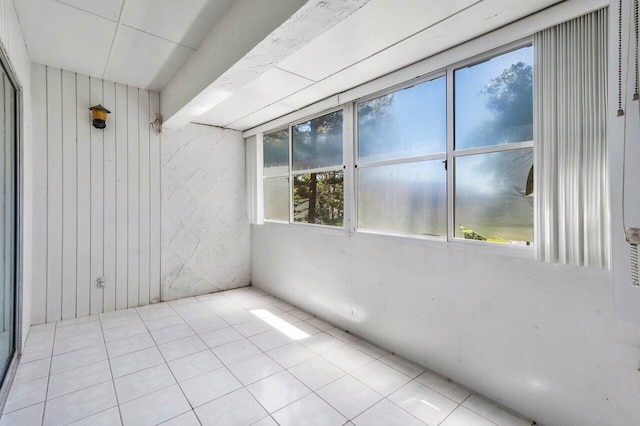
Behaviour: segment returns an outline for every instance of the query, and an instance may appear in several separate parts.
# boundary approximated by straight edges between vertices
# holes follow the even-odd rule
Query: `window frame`
[[[291,132],[290,130],[291,126],[288,126],[280,126],[269,131],[263,133],[262,140],[262,145],[260,148],[262,151],[263,163],[261,168],[262,174],[262,186],[264,189],[264,182],[269,179],[280,178],[286,177],[289,184],[291,179],[290,174],[292,162],[291,157]],[[284,129],[288,129],[288,169],[287,173],[280,174],[268,176],[265,176],[264,171],[264,135],[276,132]],[[288,223],[291,217],[291,213],[289,211],[289,217],[286,221],[282,220],[274,219],[270,219],[264,218],[264,222],[271,222],[284,224]],[[264,208],[264,202],[265,198],[263,192],[263,210]]]
[[[288,221],[263,218],[265,223],[271,223],[286,224],[292,226],[312,227],[329,230],[338,230],[342,231],[348,229],[350,214],[349,193],[351,178],[347,179],[349,167],[347,165],[350,157],[349,153],[349,139],[351,124],[351,108],[349,104],[339,105],[294,121],[286,125],[279,126],[267,131],[263,132],[263,135],[272,133],[281,130],[288,129],[288,150],[289,158],[288,174],[264,177],[264,162],[262,166],[262,180],[277,177],[287,177],[289,186],[289,204],[288,208],[289,216]],[[293,198],[294,180],[295,176],[303,175],[313,173],[323,173],[333,171],[343,171],[343,226],[321,224],[300,222],[296,222],[294,216],[294,203]],[[307,169],[293,170],[293,127],[316,118],[333,113],[333,112],[342,111],[343,124],[342,139],[342,164],[331,166]]]
[[[447,85],[447,78],[446,69],[440,69],[435,71],[385,89],[355,100],[351,103],[353,111],[353,125],[354,127],[353,136],[354,182],[352,189],[354,204],[352,212],[354,218],[352,232],[379,235],[384,235],[440,241],[447,241],[447,235],[440,236],[404,233],[364,228],[360,228],[358,224],[359,220],[358,214],[359,210],[358,200],[359,174],[358,169],[401,164],[405,164],[437,160],[446,161],[447,156],[448,136],[448,111],[446,114],[446,119],[447,139],[444,152],[439,153],[397,158],[386,160],[381,160],[360,162],[359,154],[358,104],[376,99],[385,95],[397,92],[414,87],[427,82],[443,77],[445,78],[445,85]],[[444,187],[447,192],[446,196],[447,208],[448,209],[448,187]],[[448,92],[445,101],[445,107],[448,108]],[[448,227],[448,210],[447,212],[447,229]]]
[[[535,240],[529,245],[505,244],[473,240],[455,237],[455,159],[464,156],[529,148],[533,148],[535,140],[455,150],[455,136],[454,71],[460,68],[469,67],[521,48],[533,45],[533,36],[528,36],[468,57],[410,79],[340,104],[322,110],[295,120],[260,132],[266,134],[289,128],[289,222],[265,219],[265,223],[283,224],[296,227],[317,228],[331,232],[336,231],[343,231],[348,235],[360,235],[378,239],[399,240],[422,243],[429,242],[455,247],[466,247],[471,250],[496,254],[531,258],[534,254]],[[446,161],[446,181],[447,231],[445,236],[422,235],[358,228],[358,168],[363,168],[425,161],[442,160]],[[446,92],[446,152],[440,153],[358,163],[358,145],[357,104],[436,79],[445,76]],[[293,126],[338,110],[343,110],[343,134],[344,214],[342,227],[298,222],[293,221],[293,176],[313,172],[334,171],[339,170],[338,166],[332,167],[293,171]],[[536,198],[534,197],[533,217],[534,235],[537,222]],[[407,67],[395,71],[391,74],[400,73]],[[537,160],[534,149],[534,170]],[[382,81],[386,76],[375,79]],[[536,120],[535,107],[533,120]]]

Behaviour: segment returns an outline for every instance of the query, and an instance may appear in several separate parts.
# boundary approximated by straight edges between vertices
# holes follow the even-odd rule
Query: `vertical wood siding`
[[[157,302],[160,296],[160,137],[152,132],[149,125],[159,110],[159,94],[50,67],[34,64],[32,70],[34,125],[34,239],[37,243],[34,252],[32,325],[106,312]],[[99,103],[111,110],[105,130],[95,129],[90,123],[89,107]],[[107,281],[105,289],[96,286],[97,279],[104,275]]]

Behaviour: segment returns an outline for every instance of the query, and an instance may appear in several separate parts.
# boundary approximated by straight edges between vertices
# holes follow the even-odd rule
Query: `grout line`
[[[43,408],[41,424],[43,425],[46,412],[48,396],[49,387],[51,374],[51,370],[53,362],[53,352],[55,344],[55,336],[58,328],[54,328],[54,340],[52,345],[49,366],[49,374],[47,378],[47,384],[45,392],[45,396]]]

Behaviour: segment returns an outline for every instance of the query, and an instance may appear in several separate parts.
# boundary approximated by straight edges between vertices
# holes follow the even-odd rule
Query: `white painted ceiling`
[[[43,64],[146,89],[161,90],[196,50],[207,35],[233,4],[235,0],[14,0],[31,60]]]
[[[197,87],[193,98],[184,100],[164,117],[167,124],[176,123],[180,126],[189,121],[241,130],[246,130],[414,63],[563,1],[561,0],[338,0],[308,0],[297,12],[218,77],[213,77],[206,87]],[[181,81],[173,93],[179,92],[191,83],[193,72],[204,71],[196,67],[182,67],[190,57],[200,57],[199,66],[216,67],[215,55],[206,50],[207,40],[200,52],[196,52],[203,41],[231,8],[241,4],[248,5],[244,0],[14,0],[32,61],[143,88],[162,90],[169,82]],[[248,28],[258,25],[261,17],[244,13]],[[163,90],[160,103],[174,99]],[[229,37],[236,37],[233,31],[229,29]]]
[[[241,130],[248,129],[384,75],[508,24],[559,2],[554,0],[371,0],[355,12],[278,63],[272,68],[201,115],[195,122]]]

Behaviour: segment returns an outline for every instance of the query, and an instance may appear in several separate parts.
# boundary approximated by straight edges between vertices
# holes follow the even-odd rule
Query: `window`
[[[338,110],[274,132],[264,134],[263,139],[264,166],[263,170],[264,214],[266,220],[279,221],[291,221],[303,223],[336,226],[343,227],[344,217],[343,125],[343,110]],[[289,152],[292,152],[291,167],[289,160]]]
[[[454,169],[454,237],[494,242],[530,244],[533,240],[533,123],[532,46],[527,46],[454,71]]]
[[[533,240],[533,119],[532,46],[523,46],[482,60],[455,65],[390,91],[364,98],[337,110],[264,135],[264,190],[266,219],[342,227],[345,221],[345,192],[354,192],[354,205],[352,230],[433,237],[449,240],[461,239],[514,244],[530,244]],[[343,149],[343,134],[346,128],[353,143],[353,162],[349,154],[345,167]],[[355,174],[348,175],[351,186],[345,187],[345,168]]]
[[[357,190],[358,220],[358,229],[379,230],[397,233],[445,236],[447,228],[446,207],[446,171],[445,167],[446,151],[446,80],[444,76],[369,100],[357,104],[358,154]]]
[[[289,129],[283,129],[263,135],[263,159],[264,165],[263,170],[264,212],[265,219],[270,220],[289,221]]]

